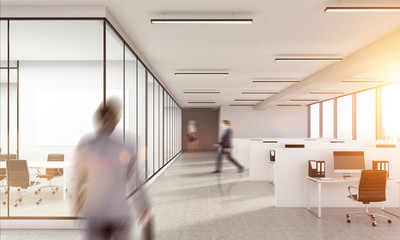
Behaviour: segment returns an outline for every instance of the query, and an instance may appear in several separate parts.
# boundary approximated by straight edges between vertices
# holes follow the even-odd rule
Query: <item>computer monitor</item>
[[[334,167],[335,173],[343,173],[343,176],[346,177],[350,176],[350,173],[360,173],[365,167],[364,152],[362,151],[335,151],[333,152],[334,162]]]

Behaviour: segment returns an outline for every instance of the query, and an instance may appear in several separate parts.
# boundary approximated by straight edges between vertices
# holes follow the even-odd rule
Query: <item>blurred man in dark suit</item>
[[[231,153],[232,146],[231,145],[232,130],[230,127],[230,122],[227,120],[225,120],[221,121],[221,126],[222,130],[219,143],[215,145],[219,147],[216,166],[216,170],[211,173],[221,173],[222,157],[224,155],[226,155],[229,161],[230,161],[239,169],[237,170],[239,173],[243,172],[244,168],[243,166],[239,164],[236,160],[232,158]]]

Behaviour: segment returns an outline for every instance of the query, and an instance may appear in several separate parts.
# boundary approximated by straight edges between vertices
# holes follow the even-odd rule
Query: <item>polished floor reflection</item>
[[[324,209],[323,218],[318,219],[304,208],[274,208],[274,186],[266,182],[259,182],[249,181],[247,172],[240,174],[236,173],[235,167],[228,162],[224,162],[223,172],[219,175],[210,173],[214,168],[216,153],[184,153],[151,185],[150,190],[155,208],[156,239],[166,240],[177,239],[187,240],[202,239],[216,240],[225,239],[247,239],[251,240],[262,239],[397,239],[400,234],[400,219],[392,217],[393,223],[389,224],[378,219],[378,227],[372,227],[369,219],[363,217],[356,219],[350,224],[346,223],[345,214],[352,209],[338,208],[332,208]],[[84,232],[79,230],[65,230],[61,231],[49,230],[45,231],[37,230],[1,230],[1,240],[11,239],[15,240],[24,239],[28,236],[35,236],[29,239],[84,239]],[[141,228],[135,227],[135,239],[140,239],[138,235]]]

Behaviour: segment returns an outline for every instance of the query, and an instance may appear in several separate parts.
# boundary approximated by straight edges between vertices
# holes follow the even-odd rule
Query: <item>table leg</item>
[[[382,208],[381,206],[382,211],[383,211],[396,217],[400,218],[400,216],[392,212],[388,211],[384,209],[383,202],[382,204]],[[399,208],[400,206],[400,182],[397,182],[397,183],[399,186]]]
[[[321,218],[321,183],[318,183],[318,217]]]
[[[67,197],[66,198],[67,192],[67,168],[64,168],[63,171],[63,188],[64,186],[63,191],[63,201],[66,201]]]

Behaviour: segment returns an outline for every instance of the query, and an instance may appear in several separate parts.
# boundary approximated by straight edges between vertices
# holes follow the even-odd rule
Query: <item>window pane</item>
[[[164,145],[163,143],[164,149],[164,153],[163,158],[164,164],[166,164],[168,160],[167,152],[168,150],[168,116],[167,107],[167,103],[168,97],[167,99],[167,94],[164,90],[164,101],[163,105],[164,117]]]
[[[311,138],[319,138],[319,131],[320,119],[319,115],[320,115],[319,103],[317,104],[310,105],[310,118]]]
[[[337,117],[338,138],[341,139],[352,139],[352,95],[347,95],[349,96],[342,97],[337,99]]]
[[[148,71],[147,82],[147,134],[147,169],[148,177],[149,177],[154,173],[154,169],[153,164],[154,166],[153,149],[153,138],[154,140],[153,131],[154,126],[153,111],[154,108],[153,103],[153,88],[154,82],[153,77]]]
[[[375,140],[376,130],[376,90],[372,89],[367,91],[361,92],[356,95],[357,99],[357,140]]]
[[[124,58],[124,44],[123,42],[111,27],[107,23],[106,32],[106,94],[107,98],[112,97],[117,97],[123,103],[123,80],[124,74],[123,70],[124,64],[123,60]],[[123,139],[123,133],[124,115],[122,110],[121,119],[117,126],[117,130],[121,133],[121,142]]]
[[[383,133],[384,139],[389,140],[393,140],[400,141],[400,111],[397,110],[400,102],[400,83],[396,83],[382,87],[382,119]]]
[[[146,107],[146,70],[143,65],[139,62],[138,65],[138,112],[137,116],[138,120],[138,158],[140,161],[146,163],[143,165],[147,165],[146,156],[146,144],[145,139],[146,141]],[[146,174],[143,175],[147,176]]]
[[[326,138],[333,138],[334,134],[333,133],[333,100],[331,100],[323,102],[323,137]]]
[[[159,95],[158,93],[159,89],[159,85],[157,81],[155,79],[154,82],[154,87],[153,91],[154,101],[154,112],[153,110],[154,116],[154,156],[153,154],[154,162],[154,170],[155,172],[159,170],[160,166],[159,165]]]
[[[162,87],[160,86],[159,98],[160,102],[160,106],[159,110],[160,116],[160,124],[159,122],[160,128],[160,147],[159,152],[160,156],[159,158],[160,166],[163,166],[164,164],[164,158],[163,160],[164,154],[164,127],[163,129],[164,123],[164,101],[163,96],[164,98],[163,91],[164,91]]]
[[[127,48],[125,50],[125,129],[126,133],[125,138],[125,142],[130,145],[137,143],[136,136],[137,132],[136,125],[137,112],[136,103],[136,93],[137,89],[136,72],[136,58],[132,52]]]
[[[8,104],[7,99],[8,99],[7,92],[8,84],[7,86],[8,78],[8,73],[7,69],[0,69],[0,81],[1,79],[0,88],[0,148],[2,153],[7,155],[8,151],[8,124],[7,126],[8,117],[7,113],[8,108]],[[0,66],[3,68],[7,67],[8,50],[7,42],[8,36],[7,25],[7,21],[0,21],[0,28],[1,32],[0,37]],[[8,206],[1,203],[9,197],[5,194],[0,193],[0,213],[0,217],[4,217],[8,216]],[[6,169],[1,167],[0,172],[0,180],[2,184],[5,184]],[[15,83],[10,84],[10,88],[16,88],[16,81],[12,81]],[[16,70],[10,71],[10,77],[14,75],[12,72],[16,72]],[[17,91],[14,89],[10,89],[10,93]],[[17,153],[10,150],[10,154]],[[16,107],[13,108],[16,109]],[[3,191],[3,189],[0,190]],[[0,236],[1,239],[1,233]]]

